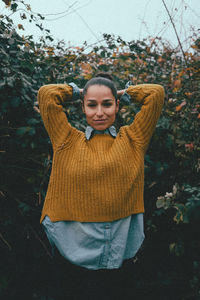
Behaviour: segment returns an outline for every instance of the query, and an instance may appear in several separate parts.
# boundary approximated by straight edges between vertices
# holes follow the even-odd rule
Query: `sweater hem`
[[[45,217],[46,216],[48,215],[52,222],[62,221],[66,221],[85,222],[110,222],[115,221],[120,219],[125,218],[131,215],[135,214],[144,213],[144,208],[140,209],[136,209],[131,211],[124,214],[118,214],[110,216],[105,215],[91,216],[82,216],[68,215],[62,212],[56,212],[56,213],[49,210],[42,214],[41,219],[40,217],[40,222],[41,224]]]

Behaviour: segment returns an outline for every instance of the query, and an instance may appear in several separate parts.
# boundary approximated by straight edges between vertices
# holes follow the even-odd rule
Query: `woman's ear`
[[[116,114],[119,110],[119,105],[120,101],[119,98],[116,102]]]
[[[84,102],[84,100],[81,101],[82,106],[82,110],[84,114],[85,113]]]

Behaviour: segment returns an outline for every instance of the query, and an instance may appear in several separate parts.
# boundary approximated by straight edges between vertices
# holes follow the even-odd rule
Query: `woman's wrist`
[[[75,83],[71,82],[72,83],[67,84],[72,87],[73,91],[72,96],[72,100],[75,101],[79,99],[80,99],[81,95],[80,89],[78,87]]]
[[[120,102],[125,105],[129,105],[131,103],[131,99],[130,95],[126,92],[126,89],[122,90],[117,91],[117,94],[120,99]]]

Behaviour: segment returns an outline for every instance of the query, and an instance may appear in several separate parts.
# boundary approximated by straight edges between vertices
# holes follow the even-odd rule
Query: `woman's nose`
[[[101,106],[98,106],[97,109],[96,115],[99,117],[103,115],[103,111]]]

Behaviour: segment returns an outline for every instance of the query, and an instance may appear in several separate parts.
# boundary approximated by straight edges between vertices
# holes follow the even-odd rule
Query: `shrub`
[[[112,73],[119,89],[124,87],[126,82],[131,80],[133,84],[148,83],[158,83],[164,86],[166,93],[164,108],[145,158],[145,225],[146,239],[142,251],[139,252],[136,266],[138,287],[146,289],[153,298],[159,299],[161,291],[165,293],[165,299],[197,299],[200,292],[199,228],[200,216],[199,210],[200,202],[199,179],[200,160],[199,127],[200,112],[199,97],[199,66],[198,62],[199,40],[195,38],[190,52],[184,54],[186,59],[159,39],[126,42],[111,35],[104,34],[105,45],[95,46],[86,54],[84,47],[66,48],[64,44],[50,45],[47,38],[40,42],[34,42],[32,37],[22,38],[13,28],[11,20],[7,18],[7,22],[0,20],[0,88],[1,100],[0,104],[1,130],[1,203],[1,230],[0,234],[1,248],[0,295],[11,298],[17,292],[27,296],[26,300],[44,296],[49,282],[41,276],[40,265],[48,271],[51,255],[48,244],[39,224],[40,214],[46,191],[51,165],[51,146],[41,120],[37,104],[37,91],[42,84],[74,82],[81,87],[98,71],[107,71]],[[73,105],[67,104],[65,109],[71,124],[81,130],[85,129],[85,121],[82,115],[80,101]],[[118,127],[132,122],[139,108],[132,103],[130,106],[121,105],[117,123]]]

